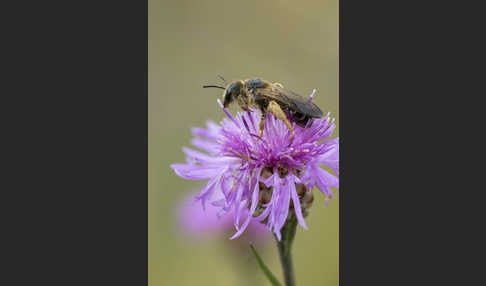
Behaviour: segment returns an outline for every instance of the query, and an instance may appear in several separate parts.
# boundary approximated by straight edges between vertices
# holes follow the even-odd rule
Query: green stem
[[[294,214],[290,214],[288,219],[284,226],[281,230],[281,240],[276,239],[281,263],[286,286],[295,286],[295,279],[292,259],[291,250],[292,243],[294,239],[296,231],[297,220]]]

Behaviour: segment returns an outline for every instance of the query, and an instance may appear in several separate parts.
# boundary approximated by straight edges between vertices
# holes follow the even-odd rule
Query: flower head
[[[207,184],[196,198],[201,201],[204,209],[208,202],[219,209],[218,217],[231,213],[236,232],[231,239],[241,236],[252,220],[263,222],[280,239],[280,230],[284,225],[289,215],[289,211],[293,211],[300,225],[307,230],[304,218],[313,200],[312,189],[316,186],[323,192],[327,199],[334,197],[330,187],[339,187],[339,171],[338,138],[328,139],[335,127],[334,122],[328,115],[310,122],[306,128],[302,128],[291,122],[295,130],[293,137],[283,122],[270,114],[267,117],[262,137],[258,137],[261,112],[253,109],[249,112],[239,112],[234,118],[218,99],[219,104],[228,117],[222,120],[219,125],[211,121],[207,122],[207,128],[193,128],[192,145],[205,151],[206,153],[183,147],[187,163],[170,165],[178,176],[192,180],[209,180]],[[322,165],[329,167],[336,175],[321,168]],[[212,196],[220,191],[224,194],[222,198]]]

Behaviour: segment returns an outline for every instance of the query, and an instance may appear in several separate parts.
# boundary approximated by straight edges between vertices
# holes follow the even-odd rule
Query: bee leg
[[[278,82],[274,83],[274,85],[279,86],[277,87],[283,88],[283,85],[280,83],[276,83]]]
[[[264,126],[266,118],[266,112],[264,111],[262,111],[261,116],[261,120],[259,126],[260,129],[259,136],[262,137],[264,128]]]
[[[277,118],[283,121],[288,128],[291,132],[291,138],[293,138],[294,132],[294,130],[286,115],[281,108],[279,104],[278,104],[274,101],[270,101],[268,104],[267,111],[274,115]]]

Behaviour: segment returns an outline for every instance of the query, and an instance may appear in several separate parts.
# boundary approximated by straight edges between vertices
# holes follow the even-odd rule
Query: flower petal
[[[294,209],[297,219],[299,223],[303,228],[307,230],[308,228],[303,217],[299,198],[296,190],[294,176],[288,176],[288,180],[287,181],[290,188],[290,192],[291,194],[294,207]]]
[[[250,210],[246,219],[242,226],[230,239],[233,239],[240,236],[242,234],[249,224],[252,218],[258,204],[259,200],[259,184],[257,179],[253,180],[255,181],[253,188]],[[257,168],[256,172],[255,177],[258,178],[260,177],[261,169],[262,168],[258,169]]]
[[[212,154],[216,154],[216,153],[220,152],[220,145],[215,142],[214,142],[207,140],[202,139],[197,137],[196,137],[191,140],[191,144],[195,147],[199,148]]]
[[[204,211],[206,208],[206,201],[211,198],[211,196],[214,192],[216,188],[219,184],[221,176],[217,176],[217,177],[212,178],[208,183],[203,189],[197,197],[196,195],[196,199],[201,200]]]
[[[171,167],[175,172],[179,176],[186,179],[193,180],[199,180],[212,178],[222,173],[222,171],[226,169],[225,165],[221,166],[213,165],[203,165],[181,164],[172,164]]]

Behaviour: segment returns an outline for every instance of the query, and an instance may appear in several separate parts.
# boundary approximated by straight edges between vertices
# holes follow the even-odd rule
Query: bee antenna
[[[203,88],[219,88],[224,90],[225,88],[220,86],[214,85],[203,85]]]
[[[223,76],[219,74],[217,74],[217,78],[218,76],[224,83],[226,87],[227,83]]]

